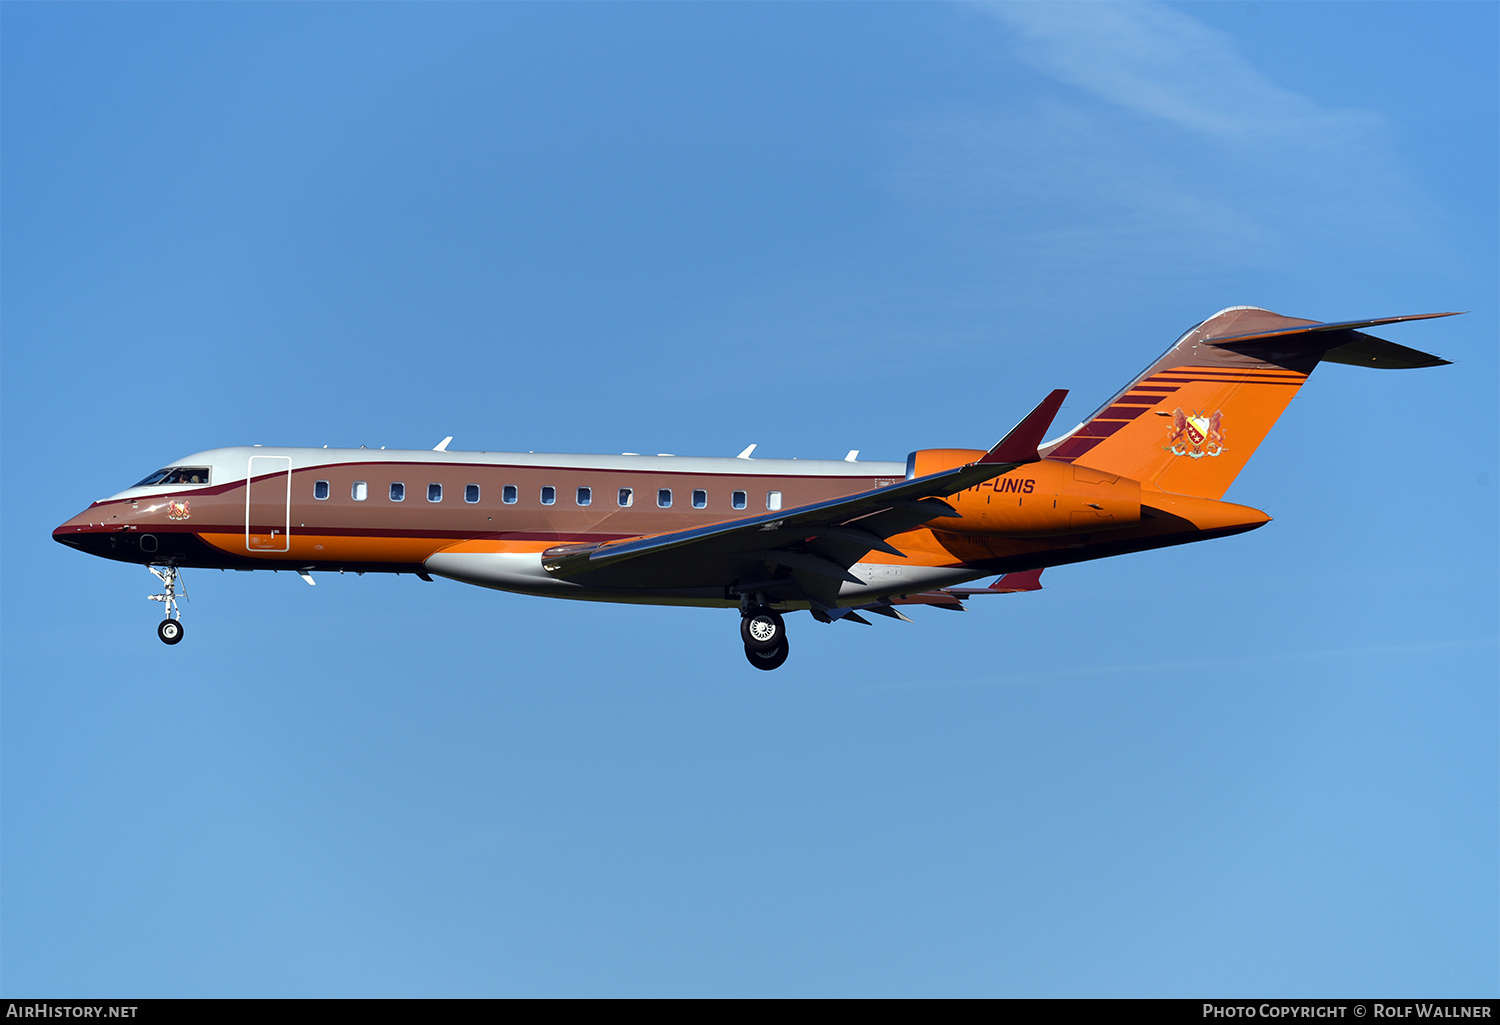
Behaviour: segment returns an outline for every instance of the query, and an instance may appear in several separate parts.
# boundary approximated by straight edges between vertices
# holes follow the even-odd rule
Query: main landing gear
[[[741,633],[747,660],[758,669],[769,671],[780,667],[788,658],[789,648],[784,621],[778,613],[764,606],[754,606],[746,609],[742,614]]]
[[[148,596],[150,600],[163,602],[167,617],[157,627],[157,635],[164,644],[175,645],[181,641],[184,633],[178,606],[179,569],[171,564],[163,566],[150,565],[146,568],[163,582],[164,592]],[[186,599],[185,585],[182,591],[182,597]]]

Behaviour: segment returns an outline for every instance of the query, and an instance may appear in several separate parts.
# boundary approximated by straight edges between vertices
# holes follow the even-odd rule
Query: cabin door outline
[[[249,552],[285,552],[289,550],[291,471],[291,458],[283,456],[252,456],[249,460],[246,491],[246,522],[245,545]]]

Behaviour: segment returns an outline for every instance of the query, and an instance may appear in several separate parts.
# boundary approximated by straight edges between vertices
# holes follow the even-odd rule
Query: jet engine
[[[948,533],[981,535],[1038,536],[1092,533],[1137,523],[1141,517],[1141,483],[1076,464],[1043,460],[1027,464],[945,499],[958,513],[959,518],[941,517],[925,525]],[[913,452],[908,459],[908,476],[919,477],[972,462],[984,455],[982,450],[936,449]]]

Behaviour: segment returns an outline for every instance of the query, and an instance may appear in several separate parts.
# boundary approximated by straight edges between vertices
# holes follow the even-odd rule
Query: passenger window
[[[468,484],[465,488],[465,502],[472,504],[480,502],[480,487],[476,484]]]
[[[617,501],[618,506],[622,508],[627,508],[632,506],[633,502],[633,489],[629,488],[620,488],[618,492]]]
[[[741,490],[737,490],[732,492],[732,507],[737,510],[746,509],[747,501],[747,493]]]
[[[351,496],[354,501],[365,501],[367,498],[367,482],[363,481],[354,481],[351,490]]]
[[[782,493],[779,491],[770,491],[767,496],[766,505],[767,509],[773,511],[780,510],[782,506]]]
[[[327,500],[330,493],[330,486],[328,481],[323,480],[315,481],[314,490],[314,496],[316,500]]]
[[[661,508],[670,508],[672,504],[672,493],[671,489],[658,489],[657,504]]]
[[[515,504],[518,500],[518,490],[516,485],[505,485],[502,490],[502,502],[505,504]]]
[[[404,483],[396,482],[390,483],[389,494],[390,501],[395,502],[400,502],[404,501]]]
[[[591,504],[592,498],[592,491],[590,487],[578,487],[576,494],[576,503],[580,506],[587,506]]]
[[[541,490],[541,504],[546,505],[551,505],[555,503],[556,499],[556,488],[552,486],[543,486]]]
[[[706,490],[696,489],[692,493],[692,506],[696,509],[702,509],[706,507],[707,501],[707,497]]]
[[[439,483],[429,483],[427,490],[427,501],[434,503],[441,502],[442,498],[442,485]]]

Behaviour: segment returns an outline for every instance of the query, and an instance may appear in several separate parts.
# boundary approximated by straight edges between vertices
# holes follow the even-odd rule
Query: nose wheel
[[[786,661],[789,651],[784,621],[778,613],[764,606],[756,606],[746,610],[742,616],[741,633],[747,660],[758,669],[769,671],[778,668]]]
[[[150,600],[162,602],[167,616],[157,627],[158,638],[165,644],[174,645],[180,642],[184,634],[178,603],[179,569],[173,565],[158,566],[150,565],[148,570],[163,582],[163,593],[148,595]],[[185,600],[187,596],[183,586],[181,597]]]

